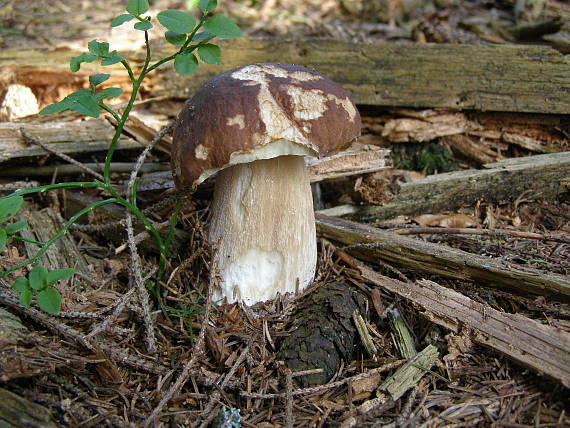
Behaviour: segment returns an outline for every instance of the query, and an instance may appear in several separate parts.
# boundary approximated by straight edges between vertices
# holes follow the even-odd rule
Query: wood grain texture
[[[544,200],[553,199],[567,191],[565,184],[570,175],[570,152],[557,153],[509,159],[485,165],[479,170],[475,169],[431,175],[423,179],[402,184],[398,192],[390,202],[381,206],[351,206],[340,212],[336,207],[321,212],[325,214],[345,215],[350,214],[360,217],[382,220],[393,218],[402,215],[414,215],[452,210],[465,206],[472,206],[481,200],[491,203],[500,203],[514,201],[524,193],[526,199]]]
[[[325,39],[241,38],[216,42],[222,47],[223,62],[221,67],[202,65],[194,75],[186,77],[175,74],[171,66],[167,65],[157,71],[148,90],[154,96],[188,97],[208,79],[230,68],[257,62],[290,63],[311,67],[339,83],[350,92],[354,103],[367,105],[425,107],[561,114],[570,114],[570,58],[548,47],[541,46],[425,44],[403,43],[357,43]],[[12,83],[21,83],[34,88],[42,82],[33,81],[42,75],[36,71],[50,72],[57,71],[59,81],[67,75],[86,78],[86,72],[95,68],[91,65],[82,68],[81,74],[70,74],[68,67],[69,58],[79,53],[70,51],[36,52],[3,50],[0,54],[0,68],[3,74],[13,73]],[[173,52],[172,47],[156,42],[153,47],[155,59]],[[121,52],[136,66],[142,60],[140,52]],[[115,78],[117,83],[127,81],[119,76]],[[17,75],[22,75],[23,82],[18,81]],[[111,67],[105,70],[120,69]]]
[[[454,331],[464,333],[474,342],[491,348],[502,353],[523,365],[531,368],[539,373],[548,375],[562,382],[566,387],[570,387],[570,335],[558,329],[543,324],[519,314],[513,314],[497,311],[488,305],[477,302],[455,291],[442,286],[432,281],[424,280],[413,283],[407,283],[386,277],[361,264],[359,268],[363,278],[412,302],[420,308],[423,315],[431,321]]]
[[[507,288],[518,292],[553,296],[568,300],[570,296],[570,277],[556,274],[548,274],[532,268],[473,254],[444,245],[432,243],[395,234],[362,224],[342,219],[316,214],[317,235],[321,236],[348,246],[345,251],[359,258],[373,262],[379,259],[397,266],[440,275],[451,278],[478,281],[495,288]]]

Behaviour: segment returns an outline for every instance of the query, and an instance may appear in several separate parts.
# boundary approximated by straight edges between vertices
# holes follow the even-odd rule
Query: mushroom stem
[[[287,155],[269,159],[234,165],[219,172],[216,180],[209,238],[217,247],[215,263],[222,277],[221,292],[217,297],[227,298],[228,304],[242,300],[248,305],[274,298],[279,293],[302,291],[313,280],[317,256],[315,226],[311,190],[308,174],[302,156]]]

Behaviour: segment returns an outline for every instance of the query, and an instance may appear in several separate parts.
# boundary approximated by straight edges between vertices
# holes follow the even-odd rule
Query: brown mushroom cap
[[[187,103],[179,115],[174,130],[174,145],[172,155],[172,169],[177,188],[187,188],[198,184],[215,172],[229,165],[257,159],[265,159],[284,154],[300,154],[316,156],[326,156],[344,148],[360,135],[361,122],[359,113],[346,92],[338,84],[314,71],[300,66],[269,64],[253,64],[229,70],[213,78],[197,91]],[[275,142],[285,143],[277,153],[267,148]]]

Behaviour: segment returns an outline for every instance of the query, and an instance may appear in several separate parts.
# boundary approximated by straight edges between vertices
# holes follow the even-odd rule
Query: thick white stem
[[[249,305],[274,298],[279,293],[302,291],[313,280],[317,258],[315,225],[312,198],[308,174],[302,156],[280,156],[272,159],[258,160],[250,163],[234,165],[220,172],[216,179],[209,238],[218,248],[215,263],[222,277],[221,293],[216,297],[225,297],[229,303],[242,300]]]

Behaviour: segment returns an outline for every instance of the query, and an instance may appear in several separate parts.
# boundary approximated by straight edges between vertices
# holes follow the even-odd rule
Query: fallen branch
[[[371,283],[396,294],[412,302],[423,310],[422,314],[431,321],[455,332],[464,331],[468,334],[473,342],[487,346],[538,372],[552,377],[563,383],[566,387],[570,387],[570,335],[558,329],[543,324],[519,314],[511,314],[498,311],[488,305],[477,302],[455,291],[442,286],[432,281],[422,280],[415,283],[400,281],[383,276],[362,264],[357,263],[362,277]]]
[[[506,237],[527,239],[544,241],[548,241],[564,243],[570,243],[570,237],[562,234],[552,234],[500,229],[486,229],[464,228],[429,227],[428,227],[416,227],[418,228],[396,229],[390,231],[399,235],[439,234],[452,234],[475,235],[480,235],[500,237]]]
[[[550,295],[568,299],[570,295],[570,278],[562,275],[544,273],[539,270],[469,253],[443,245],[418,240],[347,220],[316,214],[317,235],[348,245],[346,252],[369,261],[382,260],[403,267],[457,279],[481,281],[490,286],[498,288],[509,288],[521,292],[544,295]]]
[[[402,215],[413,215],[451,210],[464,206],[472,206],[481,200],[493,203],[499,203],[516,200],[524,193],[526,199],[542,200],[555,198],[567,191],[564,182],[570,170],[570,152],[559,153],[508,159],[498,162],[484,165],[482,170],[470,170],[431,175],[421,180],[402,184],[400,190],[388,204],[381,206],[344,206],[341,211],[338,206],[319,213],[330,215],[341,215],[354,214],[381,220],[393,218]]]

